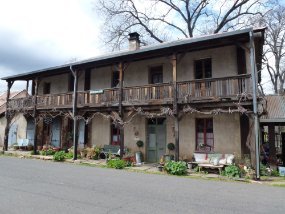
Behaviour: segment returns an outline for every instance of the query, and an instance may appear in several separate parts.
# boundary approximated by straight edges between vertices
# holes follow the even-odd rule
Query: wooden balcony
[[[237,76],[224,78],[216,78],[179,82],[177,84],[177,97],[178,103],[205,102],[210,99],[216,100],[219,99],[229,99],[237,97],[238,94],[247,93],[252,93],[252,91],[250,75],[241,75]],[[173,101],[174,92],[174,87],[172,83],[168,83],[164,84],[158,84],[130,87],[123,87],[123,97],[122,102],[124,106],[145,105],[154,105],[171,104]],[[118,88],[114,88],[110,89],[106,89],[102,90],[78,92],[78,102],[77,106],[80,108],[85,107],[105,107],[118,106],[120,93]],[[71,108],[73,100],[73,93],[65,93],[63,94],[53,94],[37,96],[37,108],[40,109],[67,108]],[[34,97],[32,96],[27,98],[13,99],[9,101],[8,106],[10,110],[28,109],[34,107]]]

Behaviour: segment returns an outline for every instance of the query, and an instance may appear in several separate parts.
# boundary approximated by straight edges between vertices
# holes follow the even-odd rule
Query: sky
[[[86,59],[98,55],[103,51],[102,43],[100,40],[100,28],[102,21],[98,17],[94,8],[94,0],[4,0],[0,0],[0,78],[6,76],[28,72],[53,66],[64,64],[76,60]],[[26,83],[22,82],[16,81],[12,90],[24,89]],[[0,81],[0,92],[7,90],[7,85],[5,81]]]

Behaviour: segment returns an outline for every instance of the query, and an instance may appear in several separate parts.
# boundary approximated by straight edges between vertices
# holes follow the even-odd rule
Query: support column
[[[269,159],[268,161],[270,166],[276,169],[277,159],[276,155],[275,138],[275,124],[273,123],[269,123],[268,126],[268,132],[269,148]]]
[[[175,161],[179,161],[179,125],[178,112],[177,95],[177,55],[175,54],[173,54],[172,59],[172,63],[173,69],[172,67],[173,79],[173,104],[174,122],[174,127],[175,145]]]
[[[258,95],[257,84],[257,72],[255,60],[255,53],[254,40],[253,31],[251,31],[249,32],[250,40],[250,57],[251,75],[252,79],[253,97],[253,108],[254,120],[255,140],[256,168],[256,180],[260,180],[260,145],[259,138],[260,134],[259,131],[259,127],[258,108],[257,93]]]
[[[6,105],[6,110],[5,114],[6,122],[5,132],[4,139],[3,151],[7,151],[8,149],[8,139],[10,127],[10,125],[12,118],[9,114],[8,105],[9,100],[10,96],[10,91],[12,86],[14,82],[15,81],[7,81],[7,88]]]
[[[71,65],[70,68],[72,74],[74,78],[74,83],[73,100],[73,124],[74,128],[73,133],[73,137],[74,153],[73,160],[77,160],[77,156],[78,138],[78,129],[77,112],[77,99],[78,81],[78,71],[73,69]]]
[[[119,115],[122,119],[123,121],[124,115],[122,102],[123,100],[123,87],[124,75],[123,64],[121,61],[119,64]],[[123,158],[124,150],[124,126],[122,125],[120,125],[120,158]]]
[[[37,124],[38,120],[37,111],[37,101],[38,91],[38,87],[39,81],[37,77],[34,82],[34,106],[33,110],[34,124],[34,146],[33,150],[35,155],[37,151],[37,139],[38,131]],[[28,83],[28,81],[26,82]],[[28,84],[26,85],[28,86]]]

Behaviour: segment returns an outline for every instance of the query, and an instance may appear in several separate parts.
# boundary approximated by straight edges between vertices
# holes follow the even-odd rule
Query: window
[[[149,74],[149,82],[150,84],[154,84],[163,83],[163,67],[161,64],[160,66],[156,66],[150,67]]]
[[[111,145],[120,145],[120,129],[113,124],[111,126]]]
[[[201,118],[197,119],[196,120],[196,151],[213,151],[214,149],[214,144],[213,125],[213,119],[211,118]]]
[[[45,82],[43,86],[43,94],[50,94],[50,88],[51,84],[46,82]]]
[[[196,60],[194,61],[195,71],[195,79],[199,79],[210,78],[212,77],[212,67],[211,58],[205,58],[207,59]]]
[[[120,86],[119,85],[119,71],[118,70],[114,70],[112,73],[112,79],[111,86],[112,88]]]

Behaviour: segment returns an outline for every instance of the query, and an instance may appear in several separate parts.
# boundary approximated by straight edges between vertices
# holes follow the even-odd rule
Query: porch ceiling
[[[37,77],[51,76],[70,72],[69,67],[71,66],[75,69],[83,69],[96,67],[100,67],[121,62],[129,62],[141,60],[156,57],[166,56],[175,53],[180,53],[189,52],[206,49],[242,43],[249,41],[249,32],[253,29],[251,28],[242,30],[210,35],[197,37],[188,39],[184,39],[170,42],[166,42],[161,44],[149,46],[133,51],[122,51],[109,54],[98,57],[63,65],[34,71],[30,72],[2,78],[2,80],[12,81],[19,80],[31,80]],[[263,41],[258,41],[257,45],[257,51],[256,56],[257,60],[257,64],[259,64],[259,60],[260,50],[262,53],[262,47]],[[255,33],[261,32],[263,38],[263,34],[265,29],[266,28],[254,29]]]

